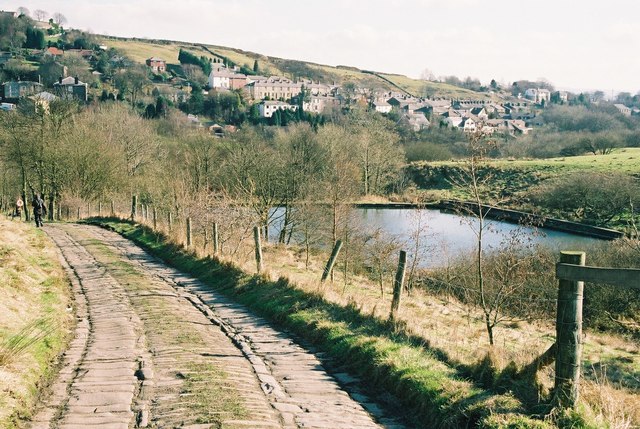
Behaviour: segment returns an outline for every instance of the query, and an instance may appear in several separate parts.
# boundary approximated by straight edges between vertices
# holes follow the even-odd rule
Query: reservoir
[[[475,248],[477,240],[478,219],[433,209],[399,208],[355,208],[353,216],[354,227],[361,233],[370,234],[379,231],[402,243],[402,248],[406,250],[410,255],[415,247],[415,238],[419,229],[422,268],[431,268],[446,265],[448,260],[470,252]],[[528,227],[485,218],[485,227],[483,231],[483,248],[488,251],[504,248],[509,240],[518,240],[528,245],[541,245],[557,250],[584,250],[591,245],[604,242],[603,240],[547,229]],[[270,241],[275,242],[282,227],[282,218],[277,216],[283,209],[276,209],[270,231]]]

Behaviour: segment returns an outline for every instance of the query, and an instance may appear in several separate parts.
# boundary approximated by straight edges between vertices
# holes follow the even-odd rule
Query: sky
[[[15,10],[22,5],[32,11],[40,9],[50,13],[60,12],[68,19],[66,26],[114,36],[156,38],[221,45],[278,57],[334,65],[347,65],[369,70],[402,74],[415,78],[421,77],[427,69],[436,76],[474,77],[486,84],[492,79],[507,84],[520,79],[534,80],[546,79],[558,88],[572,90],[603,90],[606,94],[625,90],[634,94],[640,91],[640,2],[633,0],[488,0],[316,0],[81,0],[0,0],[0,10]]]

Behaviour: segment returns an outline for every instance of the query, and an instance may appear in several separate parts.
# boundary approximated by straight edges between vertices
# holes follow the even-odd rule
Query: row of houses
[[[397,93],[386,93],[378,95],[372,106],[376,111],[387,114],[394,110],[416,131],[430,126],[434,124],[460,130],[464,132],[476,132],[480,131],[486,134],[501,133],[507,133],[512,135],[526,134],[531,130],[531,126],[538,123],[541,119],[536,116],[533,104],[537,102],[530,100],[521,100],[501,104],[488,100],[455,100],[443,98],[427,99],[419,98]]]

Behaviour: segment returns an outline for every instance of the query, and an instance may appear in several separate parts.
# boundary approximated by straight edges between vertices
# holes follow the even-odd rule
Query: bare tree
[[[67,18],[61,13],[59,12],[55,12],[53,15],[53,21],[56,25],[61,26],[67,22]]]
[[[45,11],[40,9],[36,9],[33,14],[37,21],[45,21],[48,15],[48,12]]]

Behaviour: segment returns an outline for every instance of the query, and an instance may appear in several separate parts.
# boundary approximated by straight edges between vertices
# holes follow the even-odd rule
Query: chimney
[[[78,76],[75,76],[75,84],[77,85],[79,84],[79,80]]]

